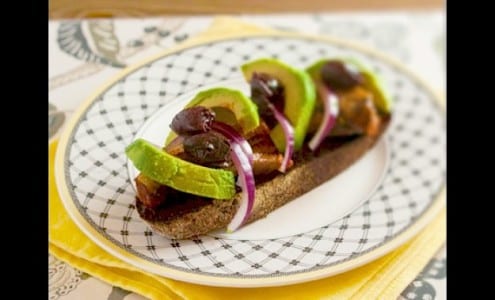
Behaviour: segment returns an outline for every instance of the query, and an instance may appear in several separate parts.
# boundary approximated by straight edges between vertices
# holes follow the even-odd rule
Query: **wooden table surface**
[[[65,0],[51,0],[49,8],[49,19],[78,18],[119,17],[137,17],[167,15],[216,14],[230,14],[279,13],[353,11],[364,10],[421,10],[438,9],[444,6],[444,0],[343,0],[288,0],[284,1],[250,0],[172,0],[87,0],[83,1]]]

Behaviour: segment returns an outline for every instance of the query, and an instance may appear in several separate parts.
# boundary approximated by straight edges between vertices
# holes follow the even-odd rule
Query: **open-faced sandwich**
[[[141,218],[155,231],[168,237],[179,239],[191,238],[223,228],[231,232],[246,224],[267,216],[272,211],[329,180],[350,166],[367,152],[383,134],[391,118],[391,103],[374,75],[354,61],[346,59],[326,59],[316,62],[305,70],[299,70],[275,59],[260,59],[240,66],[245,78],[252,88],[249,96],[228,88],[216,88],[199,92],[170,122],[171,133],[162,147],[138,138],[126,148],[126,155],[140,172],[136,179],[136,208]]]

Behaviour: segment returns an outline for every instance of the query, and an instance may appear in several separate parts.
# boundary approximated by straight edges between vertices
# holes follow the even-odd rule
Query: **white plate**
[[[176,279],[209,285],[246,287],[282,285],[312,280],[345,271],[377,258],[400,245],[425,225],[443,204],[439,195],[444,186],[445,172],[445,117],[434,95],[419,80],[397,64],[379,54],[341,41],[290,34],[268,35],[258,34],[208,42],[158,56],[125,71],[98,91],[76,113],[61,138],[56,159],[56,179],[63,203],[78,226],[96,243],[117,257],[143,270]],[[242,63],[261,57],[276,57],[301,69],[322,57],[353,57],[381,76],[395,103],[393,118],[386,135],[380,143],[348,170],[322,186],[284,206],[265,219],[256,222],[231,235],[219,232],[193,240],[170,240],[155,234],[140,220],[134,206],[134,192],[132,181],[135,171],[127,162],[124,149],[138,135],[162,145],[167,132],[169,120],[196,92],[212,86],[229,86],[246,91],[239,68]]]

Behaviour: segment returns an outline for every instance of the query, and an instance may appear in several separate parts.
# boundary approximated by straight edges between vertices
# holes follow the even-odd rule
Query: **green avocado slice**
[[[249,62],[241,66],[242,71],[246,80],[250,81],[254,72],[267,74],[274,77],[281,82],[285,90],[285,97],[284,114],[291,123],[294,128],[294,150],[297,151],[302,147],[315,105],[316,101],[316,95],[315,88],[310,76],[305,72],[290,66],[276,59],[264,58]],[[285,137],[281,127],[278,123],[272,130],[270,135],[278,150],[282,152],[285,150]]]
[[[161,184],[169,186],[180,191],[200,196],[217,199],[232,199],[236,192],[235,187],[235,180],[233,172],[220,169],[214,169],[191,163],[171,155],[149,142],[143,139],[138,139],[126,147],[125,152],[127,156],[138,170],[144,175]]]
[[[242,135],[254,129],[259,126],[259,117],[257,107],[251,100],[238,90],[226,88],[212,88],[198,93],[185,107],[186,108],[197,106],[202,106],[212,108],[216,114],[215,120],[226,123],[234,127],[239,126],[242,131]],[[172,141],[177,136],[173,131],[167,136],[166,145]]]
[[[316,81],[320,81],[321,77],[320,72],[321,68],[326,62],[334,60],[342,61],[357,69],[364,77],[366,86],[375,96],[373,99],[375,104],[377,108],[381,113],[390,114],[392,110],[393,104],[391,98],[388,94],[387,90],[384,88],[383,81],[378,74],[374,73],[367,68],[360,62],[352,58],[333,58],[329,59],[323,59],[316,62],[307,68],[306,70]]]

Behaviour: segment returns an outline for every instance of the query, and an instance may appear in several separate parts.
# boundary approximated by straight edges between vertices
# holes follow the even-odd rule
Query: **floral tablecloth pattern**
[[[149,56],[182,42],[206,29],[213,20],[213,16],[183,16],[179,17],[161,17],[133,19],[49,20],[49,138],[55,137],[63,129],[65,123],[83,100],[104,82],[127,66],[131,65]],[[247,22],[286,31],[298,31],[315,34],[330,35],[352,40],[379,50],[403,62],[441,94],[445,91],[445,11],[429,11],[425,12],[349,13],[285,14],[273,15],[242,15],[237,17]],[[110,285],[79,271],[49,255],[49,299],[54,300],[95,299],[120,300],[143,299],[143,297]],[[416,279],[404,291],[398,299],[446,299],[446,250],[445,246]]]

